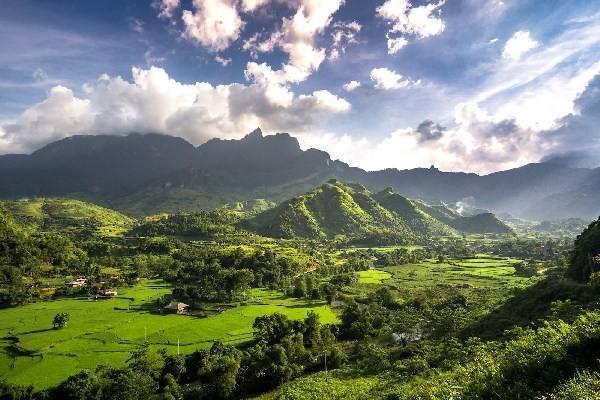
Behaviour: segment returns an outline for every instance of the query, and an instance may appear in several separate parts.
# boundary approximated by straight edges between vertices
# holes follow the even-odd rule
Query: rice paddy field
[[[99,365],[123,365],[137,347],[147,341],[155,351],[164,348],[175,354],[179,345],[180,353],[191,353],[197,349],[209,347],[216,340],[231,344],[247,341],[252,337],[252,324],[256,317],[277,312],[285,314],[293,319],[303,319],[311,309],[318,313],[325,324],[335,322],[338,318],[324,302],[299,300],[286,298],[279,292],[261,289],[253,290],[251,299],[247,302],[208,317],[162,314],[156,312],[155,300],[171,290],[164,282],[157,280],[147,280],[134,287],[122,290],[117,298],[96,301],[85,298],[73,298],[41,302],[15,308],[0,310],[0,377],[14,383],[31,384],[40,389],[53,386],[82,369],[92,369]],[[52,330],[52,320],[58,312],[70,313],[70,320],[66,329]]]

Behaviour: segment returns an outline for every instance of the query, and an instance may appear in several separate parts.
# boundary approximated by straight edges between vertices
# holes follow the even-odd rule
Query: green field
[[[383,269],[392,274],[393,279],[397,286],[406,288],[442,285],[468,285],[474,287],[494,287],[523,284],[531,279],[515,275],[514,264],[522,260],[511,258],[494,257],[487,255],[477,255],[476,257],[467,259],[450,259],[441,263],[431,260],[413,264],[388,267]]]
[[[190,353],[199,348],[209,347],[216,340],[231,344],[245,341],[251,338],[253,321],[256,317],[277,312],[283,313],[294,319],[302,319],[311,308],[316,311],[324,323],[336,322],[336,316],[324,302],[315,302],[285,298],[278,292],[266,290],[253,290],[251,300],[237,307],[228,309],[214,316],[205,318],[192,316],[162,315],[155,313],[154,300],[171,290],[161,281],[149,280],[134,287],[120,291],[118,298],[96,301],[85,298],[63,299],[32,304],[16,308],[0,310],[0,377],[14,383],[33,384],[38,388],[46,388],[55,385],[81,369],[94,367],[100,364],[119,366],[123,364],[134,350],[146,340],[155,349],[165,348],[172,353],[177,351],[177,341],[179,340],[181,353]],[[52,330],[52,319],[57,312],[67,312],[71,315],[68,327],[60,330]]]
[[[370,284],[381,284],[385,280],[389,279],[392,275],[388,272],[375,269],[372,269],[364,271],[359,271],[359,283]]]

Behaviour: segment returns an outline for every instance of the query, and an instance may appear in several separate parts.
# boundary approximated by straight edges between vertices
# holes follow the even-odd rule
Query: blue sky
[[[239,138],[259,124],[267,134],[286,131],[298,137],[303,147],[318,147],[330,152],[331,156],[368,169],[420,167],[434,164],[445,170],[464,170],[484,173],[547,159],[556,154],[578,154],[596,144],[597,134],[590,123],[573,123],[573,119],[599,118],[589,106],[582,112],[579,99],[597,91],[593,79],[600,71],[600,3],[596,1],[451,0],[441,1],[376,0],[237,0],[51,1],[4,0],[0,28],[0,153],[30,152],[54,140],[74,134],[122,134],[149,131],[181,136],[198,145],[212,137]],[[587,131],[571,133],[571,126],[586,126]],[[589,141],[583,147],[581,137]]]

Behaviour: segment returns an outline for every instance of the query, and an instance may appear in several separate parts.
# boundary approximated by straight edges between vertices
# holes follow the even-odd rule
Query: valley
[[[560,394],[568,390],[591,391],[600,380],[593,358],[600,356],[591,344],[600,337],[595,322],[598,318],[598,223],[579,218],[539,220],[524,218],[531,215],[494,201],[461,202],[461,182],[449,188],[447,179],[478,180],[492,178],[439,172],[435,169],[368,173],[329,159],[327,153],[301,149],[290,135],[264,136],[257,130],[241,140],[212,140],[197,149],[180,140],[154,135],[68,139],[28,156],[36,165],[69,176],[67,187],[51,183],[47,191],[38,173],[26,172],[29,161],[19,160],[23,180],[7,184],[0,209],[0,394],[11,400],[78,399],[315,399],[516,398],[571,399]],[[106,173],[77,168],[80,159],[99,160],[107,147],[115,159],[103,167]],[[123,169],[129,146],[139,148],[128,162],[141,163],[120,173],[111,164]],[[556,166],[523,166],[536,177]],[[422,191],[423,185],[438,174],[444,185]],[[179,154],[177,161],[158,149],[166,145]],[[525,192],[510,195],[518,204],[524,201]],[[402,179],[417,174],[417,180],[405,186]],[[516,380],[514,390],[499,389]],[[549,373],[538,377],[538,368],[548,368]],[[51,166],[57,156],[61,165]]]

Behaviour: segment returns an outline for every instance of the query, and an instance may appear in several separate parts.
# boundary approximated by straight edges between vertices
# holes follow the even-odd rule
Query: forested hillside
[[[389,188],[377,194],[373,194],[361,184],[347,184],[333,180],[305,194],[296,197],[241,224],[262,235],[291,238],[332,238],[340,236],[373,242],[409,243],[428,236],[455,235],[459,233],[511,233],[510,228],[489,213],[464,217],[444,206],[431,206],[409,200],[395,193]]]

